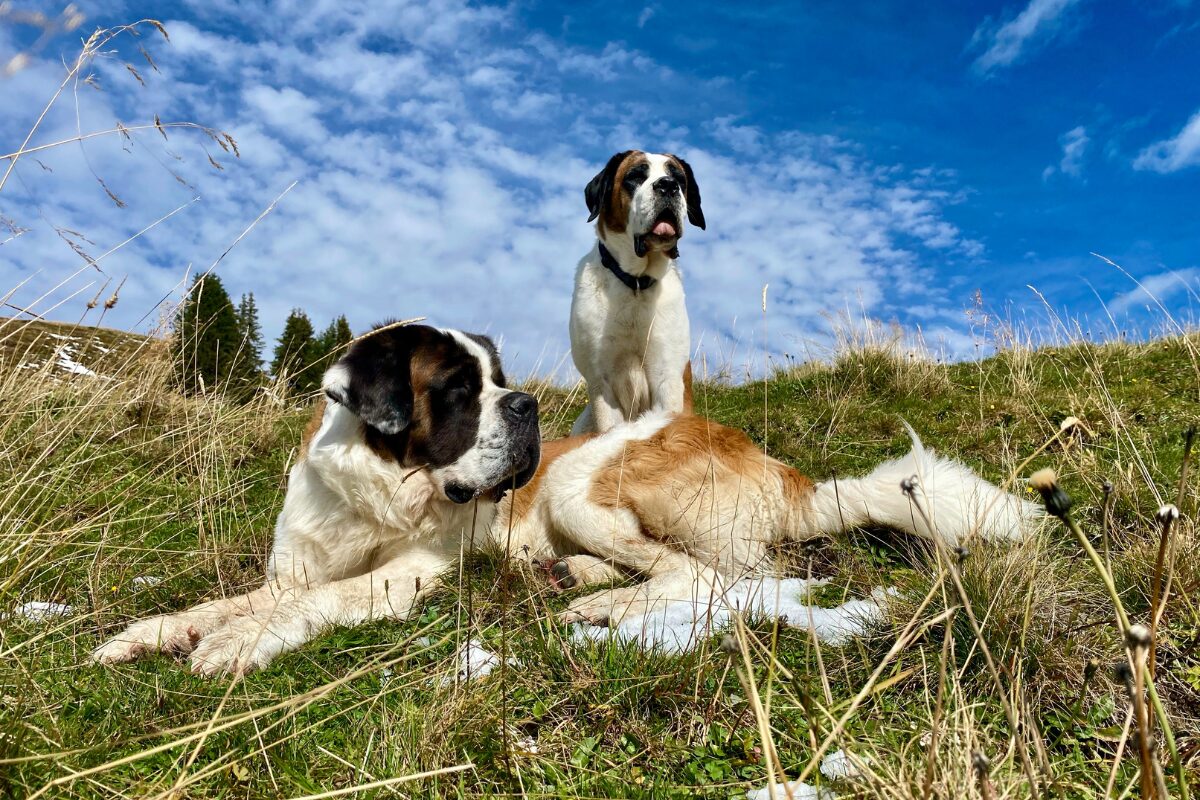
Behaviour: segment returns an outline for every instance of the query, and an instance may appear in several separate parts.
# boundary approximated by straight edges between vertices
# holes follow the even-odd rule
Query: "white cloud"
[[[1090,146],[1091,141],[1085,126],[1078,126],[1064,134],[1058,139],[1062,149],[1062,153],[1058,166],[1048,166],[1043,172],[1043,179],[1048,179],[1056,172],[1076,178],[1082,178],[1085,160]]]
[[[1154,143],[1142,150],[1133,162],[1134,170],[1150,170],[1161,173],[1170,173],[1200,164],[1200,111],[1196,111],[1178,134],[1172,138]]]
[[[978,74],[987,75],[999,68],[1011,66],[1029,53],[1033,47],[1046,44],[1061,31],[1067,12],[1080,0],[1030,0],[1029,4],[1015,17],[999,25],[989,17],[978,27],[973,36],[971,46],[985,48],[974,62],[973,67]]]
[[[318,325],[343,312],[357,331],[385,317],[427,316],[435,324],[485,331],[503,339],[514,374],[569,362],[566,330],[574,266],[593,241],[581,189],[613,150],[634,146],[678,152],[694,164],[710,229],[689,229],[681,247],[693,333],[710,370],[762,363],[763,351],[797,353],[828,336],[829,317],[849,308],[886,318],[905,318],[919,308],[924,328],[961,345],[962,305],[948,271],[979,256],[983,247],[946,219],[945,209],[960,199],[951,174],[927,169],[910,173],[869,160],[853,143],[797,132],[767,132],[724,115],[686,125],[657,122],[664,115],[607,88],[588,95],[584,86],[621,81],[687,92],[692,83],[637,51],[613,43],[591,51],[518,30],[510,8],[390,2],[387,9],[341,2],[275,4],[269,14],[256,2],[229,2],[251,26],[240,40],[220,35],[197,23],[168,22],[173,45],[152,45],[162,74],[147,72],[145,89],[133,82],[118,61],[99,68],[106,92],[80,92],[83,129],[106,129],[114,119],[199,119],[232,133],[243,153],[237,160],[203,137],[173,131],[165,144],[153,129],[136,135],[126,151],[116,137],[70,146],[43,154],[52,174],[25,160],[4,192],[5,213],[34,230],[0,248],[0,291],[33,277],[16,299],[30,303],[83,264],[46,222],[86,233],[100,253],[197,195],[201,200],[93,268],[86,268],[38,304],[41,310],[65,300],[53,315],[73,320],[104,281],[129,276],[120,302],[104,323],[132,327],[192,271],[208,267],[289,182],[299,184],[221,263],[219,272],[232,294],[255,291],[269,338],[277,334],[290,308],[305,307]],[[48,97],[62,70],[47,56],[10,82],[19,98]],[[72,135],[75,109],[66,102],[49,117],[39,142]],[[32,114],[0,116],[0,142],[19,142]],[[130,206],[116,209],[92,176],[93,168]],[[223,0],[205,1],[201,15],[221,13]],[[761,310],[762,285],[769,284],[766,327]],[[223,163],[223,172],[208,166],[209,154]]]
[[[654,15],[656,10],[653,6],[648,6],[643,8],[638,17],[637,24],[639,28],[644,28],[647,23]]]
[[[1160,304],[1165,304],[1168,298],[1187,292],[1195,297],[1200,289],[1200,268],[1193,267],[1184,269],[1167,271],[1146,276],[1138,280],[1138,287],[1115,297],[1106,304],[1109,313],[1117,315],[1126,313],[1136,308],[1147,307],[1155,308]]]
[[[310,140],[321,139],[327,136],[328,132],[318,118],[320,103],[289,86],[278,89],[262,85],[254,85],[243,90],[243,100],[247,113],[257,118],[277,135],[287,138],[295,136]]]

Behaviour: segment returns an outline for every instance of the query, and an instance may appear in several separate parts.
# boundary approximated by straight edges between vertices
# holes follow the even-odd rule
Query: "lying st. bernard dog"
[[[471,542],[495,541],[542,566],[556,586],[569,587],[619,577],[644,577],[640,583],[584,596],[571,603],[563,619],[599,624],[650,611],[661,599],[707,595],[741,576],[771,571],[771,545],[828,534],[870,521],[955,543],[975,534],[1008,539],[1019,537],[1035,508],[984,481],[964,466],[926,453],[917,441],[910,455],[880,467],[864,478],[814,485],[790,467],[764,454],[743,434],[697,416],[652,412],[603,434],[573,437],[540,445],[535,398],[507,388],[496,350],[486,337],[421,326],[387,328],[356,343],[324,376],[326,400],[314,418],[290,477],[263,586],[248,594],[207,602],[184,612],[140,620],[96,650],[93,658],[102,663],[125,662],[157,649],[191,656],[192,671],[209,675],[261,668],[277,655],[297,648],[330,626],[406,616]],[[932,531],[901,490],[901,481],[915,476]]]
[[[699,189],[691,167],[679,157],[631,150],[615,154],[585,188],[585,199],[590,215],[588,221],[596,220],[597,242],[577,266],[570,318],[570,332],[573,361],[587,383],[590,403],[574,425],[573,434],[603,433],[622,421],[634,420],[646,411],[688,412],[682,376],[689,370],[690,331],[681,278],[675,264],[685,219],[703,230],[705,224]]]

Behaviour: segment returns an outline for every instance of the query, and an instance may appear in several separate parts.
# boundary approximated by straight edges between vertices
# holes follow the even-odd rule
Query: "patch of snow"
[[[29,601],[18,606],[9,614],[0,616],[0,619],[16,618],[34,621],[42,621],[50,618],[67,616],[73,613],[73,607],[66,604],[42,601]]]
[[[825,756],[819,767],[821,774],[832,780],[855,778],[862,774],[862,766],[864,759],[851,757],[845,750],[837,750]]]
[[[478,640],[473,639],[463,645],[458,654],[458,668],[456,677],[444,677],[439,685],[446,686],[458,681],[472,680],[484,677],[500,666],[501,662],[498,656],[484,648]],[[517,662],[510,657],[506,662],[509,666],[516,666]]]
[[[68,343],[59,347],[56,354],[57,358],[56,364],[59,368],[67,373],[111,380],[105,376],[101,376],[75,359],[78,354],[78,350],[74,343]],[[64,337],[54,334],[48,334],[53,337],[61,339],[66,338],[72,342],[76,341],[68,337]]]
[[[73,342],[77,342],[78,340],[76,337],[51,333],[46,334],[51,338],[63,341]]]
[[[712,597],[684,598],[665,601],[645,616],[626,619],[613,628],[576,625],[572,636],[577,640],[604,640],[611,637],[619,641],[640,643],[644,647],[670,653],[683,653],[731,624],[735,613],[761,618],[777,619],[788,627],[811,630],[820,641],[835,646],[840,646],[865,633],[870,625],[883,618],[882,602],[895,590],[876,589],[870,599],[853,599],[832,609],[806,604],[810,590],[829,581],[794,578],[785,579],[756,577],[738,580],[723,593]]]
[[[56,365],[61,369],[69,373],[74,374],[86,375],[92,377],[99,377],[97,373],[71,358],[65,347],[60,354]]]
[[[784,784],[773,782],[768,786],[748,791],[746,795],[747,800],[834,800],[836,794],[827,789],[819,789],[808,784],[797,781],[790,781]]]

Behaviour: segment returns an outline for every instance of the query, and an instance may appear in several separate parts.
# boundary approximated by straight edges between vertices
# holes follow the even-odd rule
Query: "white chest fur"
[[[604,431],[623,420],[632,420],[649,410],[680,411],[683,401],[682,375],[690,353],[690,332],[681,277],[672,261],[652,287],[638,292],[631,289],[601,264],[597,249],[581,261],[577,271],[570,320],[572,355],[577,368],[588,383],[591,405],[575,431]]]
[[[413,545],[457,551],[457,541],[452,534],[462,529],[468,536],[473,514],[472,505],[457,505],[444,498],[423,469],[417,471],[381,457],[367,446],[361,432],[361,422],[342,406],[331,402],[305,459],[295,465],[289,475],[289,490],[276,526],[276,537],[268,575],[303,570],[304,582],[317,583],[362,574]]]

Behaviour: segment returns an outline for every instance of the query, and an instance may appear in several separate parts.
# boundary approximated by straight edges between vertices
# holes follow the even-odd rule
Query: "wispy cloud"
[[[1061,136],[1059,140],[1062,150],[1062,154],[1057,166],[1048,166],[1043,172],[1043,179],[1047,179],[1057,172],[1076,178],[1081,178],[1083,174],[1085,161],[1091,141],[1085,126],[1077,126]]]
[[[106,92],[81,91],[80,112],[85,130],[144,116],[147,107],[175,118],[198,118],[230,131],[241,145],[241,160],[180,134],[165,143],[153,130],[125,145],[112,137],[66,148],[41,154],[52,174],[25,160],[6,190],[5,214],[35,229],[3,247],[0,290],[33,275],[21,298],[53,286],[79,266],[79,259],[41,220],[86,233],[100,252],[197,194],[203,199],[101,264],[108,275],[130,277],[107,324],[131,326],[162,297],[177,291],[189,264],[204,269],[293,179],[300,182],[274,211],[221,262],[220,272],[233,293],[255,291],[268,334],[278,330],[291,307],[304,307],[319,322],[344,312],[358,331],[384,317],[428,316],[432,323],[490,332],[503,339],[514,371],[548,370],[565,357],[573,268],[594,237],[581,189],[612,151],[633,146],[678,152],[691,160],[703,190],[709,231],[690,230],[681,245],[695,342],[712,365],[736,368],[765,351],[795,353],[829,335],[829,315],[847,307],[902,322],[920,308],[920,324],[959,342],[964,320],[949,271],[980,256],[983,247],[946,218],[961,191],[945,173],[906,170],[868,158],[854,142],[797,131],[768,131],[703,114],[669,125],[637,96],[693,92],[708,103],[704,88],[624,44],[581,49],[520,28],[511,7],[390,2],[388,14],[366,13],[367,4],[326,3],[313,10],[240,1],[246,26],[233,36],[224,25],[199,20],[167,22],[173,43],[153,51],[159,70],[140,88],[117,61],[98,67]],[[17,76],[22,97],[46,97],[61,78],[49,57]],[[81,290],[87,298],[105,278],[90,269],[52,294],[43,307]],[[76,119],[69,103],[48,118],[43,141],[72,135]],[[19,141],[26,121],[0,114],[0,141]],[[94,182],[93,167],[130,206],[117,210]],[[761,289],[769,283],[769,342],[762,341]],[[75,297],[56,313],[76,318],[84,301]],[[216,14],[226,0],[205,0],[201,14]],[[208,168],[209,154],[222,163],[223,172]],[[623,101],[623,81],[638,89]]]
[[[1133,162],[1134,169],[1143,170],[1150,170],[1161,173],[1170,173],[1189,167],[1200,165],[1200,111],[1197,111],[1188,121],[1177,135],[1171,138],[1154,143],[1142,150]]]
[[[1161,304],[1165,304],[1173,297],[1186,293],[1196,296],[1200,286],[1200,268],[1192,268],[1167,271],[1146,276],[1139,279],[1137,288],[1118,295],[1106,304],[1111,315],[1124,314],[1137,308],[1146,307],[1155,308]]]
[[[1010,66],[1027,56],[1036,48],[1049,44],[1062,30],[1069,11],[1080,0],[1033,0],[1015,17],[1001,24],[988,17],[975,31],[970,44],[971,48],[982,48],[983,52],[973,61],[973,68],[978,74],[989,75],[998,69]]]
[[[656,13],[656,9],[652,6],[647,6],[642,9],[637,20],[637,24],[639,28],[643,28]]]

